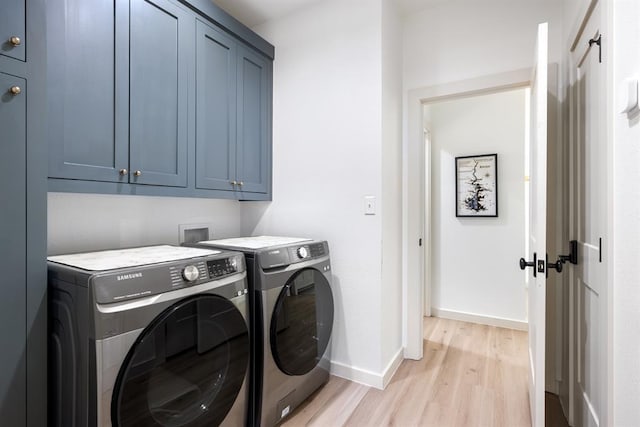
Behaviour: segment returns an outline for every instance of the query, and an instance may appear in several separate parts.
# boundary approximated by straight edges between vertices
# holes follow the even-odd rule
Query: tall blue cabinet
[[[3,327],[0,339],[0,424],[10,426],[46,426],[47,402],[47,383],[46,240],[46,173],[47,155],[44,128],[46,109],[43,95],[45,91],[45,65],[43,29],[45,24],[43,0],[5,0],[0,18],[0,177],[0,266],[2,273],[0,307],[0,323]]]

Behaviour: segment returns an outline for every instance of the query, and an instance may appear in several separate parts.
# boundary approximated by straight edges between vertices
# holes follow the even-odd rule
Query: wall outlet
[[[210,240],[211,233],[212,227],[208,224],[183,224],[179,226],[179,234],[178,238],[179,244],[189,244]]]

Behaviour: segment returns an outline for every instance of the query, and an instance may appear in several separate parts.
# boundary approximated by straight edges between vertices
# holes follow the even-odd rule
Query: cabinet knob
[[[242,182],[241,180],[238,184],[239,186],[243,186],[244,184],[243,180]]]
[[[123,168],[124,169],[120,169],[119,172],[120,175],[123,176],[127,175],[128,171],[127,169]]]
[[[10,37],[9,41],[13,46],[17,46],[21,45],[21,41],[20,37],[16,36],[11,36],[13,37]]]
[[[138,177],[142,175],[142,172],[140,170],[136,170],[134,173],[134,176]]]
[[[238,182],[234,180],[229,182],[232,184],[230,185],[234,185],[234,186],[238,184]]]
[[[22,91],[20,87],[18,86],[12,86],[9,90],[11,94],[15,96],[20,94]]]

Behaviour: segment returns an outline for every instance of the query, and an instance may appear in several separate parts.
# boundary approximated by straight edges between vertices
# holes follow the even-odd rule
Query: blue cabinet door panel
[[[0,411],[0,424],[8,426],[17,426],[26,425],[26,409],[25,405],[26,385],[26,257],[26,87],[26,80],[0,73],[0,127],[2,134],[0,141],[0,245],[0,270],[2,274],[0,305],[0,325],[3,325],[0,337]],[[11,87],[19,87],[22,92],[18,95],[12,95],[10,91]]]
[[[170,186],[187,186],[187,116],[188,40],[195,19],[187,14],[184,9],[166,0],[131,0],[130,17],[130,162],[131,182],[138,184],[150,184]],[[136,176],[136,170],[141,174]]]
[[[237,138],[238,178],[243,184],[240,189],[244,192],[266,193],[268,189],[268,165],[270,161],[270,141],[269,136],[270,102],[271,62],[261,55],[243,46],[239,49],[238,66],[238,134]]]
[[[214,189],[232,191],[236,190],[236,185],[232,184],[236,177],[236,41],[202,22],[197,21],[196,57],[196,187],[203,189]]]
[[[116,70],[127,70],[127,65],[118,63],[116,68],[116,49],[115,36],[117,19],[114,2],[98,0],[66,0],[64,8],[57,2],[47,2],[47,47],[48,133],[50,151],[49,176],[53,177],[105,181],[127,181],[127,177],[119,175],[119,170],[128,167],[127,115],[126,88],[116,86]]]
[[[23,61],[25,61],[25,47],[26,43],[25,34],[25,0],[2,0],[2,10],[0,14],[0,55],[6,56]],[[12,39],[18,42],[17,44],[12,43]],[[16,36],[19,40],[14,39]]]

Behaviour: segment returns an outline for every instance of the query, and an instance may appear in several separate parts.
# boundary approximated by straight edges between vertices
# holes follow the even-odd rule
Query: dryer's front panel
[[[163,311],[137,338],[125,358],[119,371],[112,395],[110,412],[112,425],[117,426],[205,426],[218,425],[226,419],[243,387],[249,360],[249,337],[246,322],[238,308],[228,299],[219,296],[206,294],[184,299]]]
[[[322,272],[313,268],[304,268],[293,274],[279,294],[272,311],[269,334],[271,351],[274,361],[280,370],[289,375],[304,375],[311,371],[321,360],[329,343],[332,329],[334,313],[334,303],[331,289],[329,283]]]

